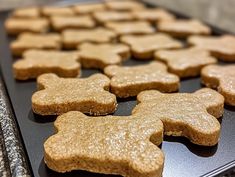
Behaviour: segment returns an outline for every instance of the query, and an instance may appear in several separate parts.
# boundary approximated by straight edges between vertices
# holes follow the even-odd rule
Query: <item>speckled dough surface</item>
[[[192,142],[199,145],[208,146],[212,146],[218,143],[221,129],[219,121],[216,118],[222,117],[223,111],[224,99],[222,95],[211,89],[205,88],[197,91],[193,93],[182,93],[164,94],[154,90],[146,91],[141,92],[137,97],[137,99],[140,103],[136,106],[132,112],[134,114],[144,115],[146,116],[150,115],[162,121],[164,126],[164,134],[171,136],[183,136],[188,138]]]
[[[89,117],[79,112],[69,112],[58,117],[54,124],[58,133],[48,138],[44,144],[44,150],[45,154],[44,159],[48,167],[55,171],[64,172],[74,170],[86,170],[92,172],[108,174],[118,174],[127,177],[161,177],[163,168],[164,158],[163,152],[156,146],[162,142],[163,126],[160,120],[150,115],[146,116],[142,115],[122,116]]]
[[[185,77],[192,77],[200,75],[200,72],[203,67],[207,65],[216,63],[217,59],[211,56],[209,51],[202,49],[192,47],[190,48],[185,49],[169,50],[161,50],[156,52],[155,55],[156,60],[158,60],[162,61],[168,65],[168,67],[169,71],[177,75],[182,78]]]
[[[145,21],[135,21],[131,22],[109,22],[105,23],[105,27],[106,27],[112,30],[119,35],[132,34],[150,34],[155,32],[155,29],[151,26],[149,22]]]
[[[40,17],[41,13],[40,15],[40,9],[37,7],[29,7],[25,8],[21,8],[14,10],[12,14],[11,13],[12,17],[17,18],[36,18]]]
[[[59,50],[61,47],[61,38],[59,34],[55,33],[39,34],[24,33],[20,35],[19,35],[17,39],[13,41],[10,45],[11,50],[13,54],[13,55],[20,56],[27,50],[32,49],[36,49],[55,50]]]
[[[79,58],[78,52],[72,51],[65,52],[59,51],[55,51],[35,50],[27,50],[23,55],[23,59],[20,59],[16,61],[13,65],[13,69],[15,78],[19,80],[24,80],[37,78],[40,75],[46,73],[54,73],[62,77],[75,77],[79,75],[80,71],[80,63],[78,62]]]
[[[128,46],[123,44],[96,44],[88,43],[84,43],[79,46],[79,53],[81,60],[82,66],[86,68],[95,68],[102,69],[107,66],[113,64],[121,64],[121,62],[129,58],[130,56],[130,51]]]
[[[169,34],[175,37],[187,37],[190,35],[208,35],[211,33],[211,29],[207,26],[201,22],[197,20],[166,20],[158,23],[157,28],[160,32],[168,33]]]
[[[103,24],[110,21],[129,21],[134,19],[134,17],[131,12],[126,12],[110,11],[97,11],[99,12],[95,12],[93,15],[97,22],[101,23],[102,24]]]
[[[134,10],[143,9],[145,8],[144,4],[137,1],[106,1],[105,4],[107,8],[111,10],[124,11],[130,11]]]
[[[221,36],[192,36],[188,38],[188,42],[192,45],[195,45],[196,47],[205,49],[210,51],[212,54],[214,56],[221,60],[230,62],[234,62],[235,60],[235,36],[231,35],[223,35]]]
[[[42,14],[45,16],[59,15],[62,16],[70,16],[75,14],[75,13],[72,8],[68,7],[60,7],[46,6],[48,7],[43,7],[41,10]]]
[[[99,11],[102,11],[106,9],[105,5],[102,3],[93,3],[89,4],[89,3],[87,4],[83,4],[75,5],[73,8],[76,14],[88,14]]]
[[[63,43],[65,48],[77,48],[78,45],[84,42],[103,43],[107,43],[112,41],[116,38],[117,34],[112,31],[108,29],[102,28],[94,28],[96,29],[78,30],[71,30],[69,29],[62,32]]]
[[[140,20],[145,20],[155,23],[153,22],[158,22],[164,20],[173,20],[175,18],[173,14],[171,14],[165,10],[159,8],[156,8],[152,9],[144,9],[133,11],[133,13],[132,13],[135,19]]]
[[[79,111],[93,115],[104,115],[112,113],[116,110],[117,103],[115,95],[109,92],[109,87],[110,81],[108,77],[102,74],[95,74],[87,78],[81,78],[83,79],[75,78],[60,78],[54,74],[43,74],[37,78],[37,83],[39,91],[35,92],[32,97],[32,108],[35,113],[42,115],[57,115],[71,111]]]
[[[177,75],[171,74],[167,72],[167,68],[163,63],[157,62],[152,62],[149,64],[138,66],[133,66],[129,67],[125,66],[117,66],[115,65],[106,67],[104,71],[104,73],[110,77],[111,77],[111,84],[110,82],[111,92],[113,93],[118,97],[126,97],[135,96],[139,93],[144,90],[156,89],[161,91],[162,92],[173,92],[178,90],[180,84],[179,83],[179,79]]]
[[[51,19],[51,23],[54,30],[59,31],[66,29],[71,29],[76,28],[74,29],[85,28],[92,28],[96,25],[94,21],[91,17],[87,15],[82,15],[84,16],[52,16]]]
[[[137,36],[133,35],[126,35],[121,37],[121,42],[128,44],[131,48],[132,54],[135,58],[140,59],[152,59],[154,55],[154,51],[162,49],[169,49],[182,48],[183,46],[183,44],[167,35],[162,33],[156,33],[158,34],[153,34]]]
[[[202,83],[209,87],[217,89],[225,98],[225,103],[229,105],[235,106],[235,65],[233,64],[234,65],[223,66],[215,65],[211,65],[203,68],[201,74]]]
[[[19,34],[23,32],[43,33],[47,32],[49,28],[49,21],[45,18],[31,18],[33,19],[27,18],[10,18],[6,20],[5,25],[6,30],[8,34],[15,35]]]

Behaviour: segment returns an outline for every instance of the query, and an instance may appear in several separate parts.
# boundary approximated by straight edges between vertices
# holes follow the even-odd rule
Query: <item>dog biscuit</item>
[[[88,4],[83,4],[75,5],[73,8],[76,14],[88,14],[99,11],[103,11],[107,9],[106,8],[104,4],[102,3],[92,3]]]
[[[113,93],[118,97],[126,97],[135,96],[142,91],[147,90],[156,89],[162,92],[173,92],[178,90],[180,85],[178,76],[171,74],[167,72],[167,68],[163,63],[157,62],[150,62],[152,63],[140,66],[130,66],[132,67],[124,66],[118,66],[114,65],[112,66],[108,66],[104,69],[104,73],[110,77],[111,77],[111,84],[110,82],[111,92]]]
[[[203,68],[201,74],[202,83],[209,87],[216,89],[225,97],[225,103],[232,106],[235,106],[235,65],[220,66],[218,65],[210,65]]]
[[[224,99],[222,95],[211,89],[205,88],[197,91],[193,93],[180,93],[164,94],[159,92],[155,90],[145,91],[141,92],[137,97],[137,99],[140,103],[135,107],[132,113],[135,115],[138,114],[147,116],[149,115],[153,116],[154,115],[156,119],[160,119],[163,123],[164,127],[164,134],[170,136],[183,136],[188,138],[192,143],[205,146],[212,146],[218,143],[220,132],[221,127],[219,121],[216,119],[222,116],[223,112]]]
[[[143,9],[145,8],[144,4],[141,3],[136,1],[106,1],[105,4],[107,8],[111,10],[122,11],[127,11],[138,10]]]
[[[12,17],[17,18],[39,18],[41,16],[40,11],[41,10],[37,7],[29,7],[25,8],[22,8],[14,10],[12,14],[11,13]]]
[[[40,75],[46,73],[54,73],[62,77],[75,77],[79,75],[80,73],[80,63],[78,62],[79,58],[78,52],[73,51],[73,52],[52,51],[38,50],[29,50],[23,53],[23,59],[17,60],[13,65],[13,69],[15,78],[19,80],[23,80],[34,79],[38,77]]]
[[[43,7],[41,10],[41,12],[43,15],[48,17],[49,16],[57,15],[58,17],[58,15],[63,16],[70,16],[75,15],[75,13],[72,8],[68,7],[56,7],[50,6],[52,7],[46,6],[48,7]]]
[[[39,91],[35,92],[32,97],[32,108],[34,112],[40,115],[57,115],[65,113],[69,111],[79,111],[93,115],[105,115],[111,113],[113,113],[116,109],[117,104],[115,95],[109,92],[109,86],[110,82],[109,78],[102,74],[95,74],[87,78],[61,78],[54,74],[43,74],[37,78],[37,82]]]
[[[57,131],[57,133],[48,138],[44,144],[44,160],[48,167],[53,170],[59,172],[65,172],[73,170],[84,170],[92,172],[108,174],[118,174],[127,177],[161,177],[164,163],[164,156],[162,151],[155,145],[159,145],[162,142],[163,126],[160,120],[152,116],[145,117],[144,115],[120,116],[113,116],[91,117],[85,115],[77,111],[72,111],[58,117],[54,124]]]

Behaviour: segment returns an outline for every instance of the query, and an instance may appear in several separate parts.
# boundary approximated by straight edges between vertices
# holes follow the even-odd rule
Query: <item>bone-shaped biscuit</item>
[[[74,48],[74,49],[80,44],[84,42],[101,43],[107,43],[112,41],[116,38],[117,34],[116,34],[112,31],[108,29],[102,28],[95,28],[97,29],[77,30],[72,30],[68,29],[63,31],[62,33],[63,43],[65,48]]]
[[[105,4],[107,8],[111,10],[122,11],[127,11],[138,10],[143,9],[145,8],[144,4],[141,3],[137,1],[106,1]]]
[[[16,79],[21,80],[33,79],[38,77],[40,75],[46,73],[54,73],[62,77],[75,77],[79,75],[80,73],[80,63],[78,62],[79,58],[78,52],[76,51],[70,52],[55,51],[35,50],[29,50],[23,53],[23,59],[17,60],[13,65],[14,75]]]
[[[197,20],[191,19],[193,20],[167,20],[159,22],[157,26],[157,29],[161,32],[167,33],[175,37],[182,37],[184,38],[190,35],[208,35],[211,33],[211,29],[207,26],[201,22]]]
[[[11,43],[10,47],[13,54],[13,55],[20,56],[21,56],[24,51],[31,49],[36,49],[55,50],[59,50],[61,47],[61,39],[60,35],[55,33],[39,34],[24,33],[20,35],[19,35],[17,39]]]
[[[41,10],[41,13],[45,16],[52,16],[54,15],[67,16],[75,15],[75,13],[72,8],[68,7],[61,7],[49,6],[45,6],[47,7],[43,7]]]
[[[201,75],[202,83],[209,87],[217,89],[225,98],[225,103],[229,105],[235,106],[235,65],[220,66],[218,65],[211,65],[204,67],[201,72]]]
[[[196,47],[205,49],[210,51],[212,55],[216,57],[221,60],[231,62],[235,61],[235,36],[231,35],[224,35],[220,36],[192,36],[188,38],[188,42],[192,45],[196,46]]]
[[[32,108],[35,113],[42,115],[57,115],[71,111],[79,111],[93,115],[105,115],[114,112],[117,106],[116,99],[115,95],[109,92],[109,87],[110,81],[108,77],[102,74],[95,74],[87,78],[81,78],[83,79],[75,78],[60,78],[54,74],[43,74],[37,78],[37,82],[39,91],[35,92],[32,97]]]
[[[131,12],[126,12],[110,11],[98,11],[100,12],[95,12],[93,15],[97,22],[101,23],[102,24],[103,24],[110,21],[128,21],[133,20],[134,17],[133,16]]]
[[[150,34],[155,32],[155,30],[151,25],[149,22],[145,21],[139,21],[127,22],[123,21],[125,22],[109,22],[105,23],[105,27],[106,27],[112,30],[119,35],[132,34]]]
[[[216,63],[217,59],[211,56],[209,51],[202,49],[192,47],[190,48],[185,49],[169,50],[161,50],[156,52],[154,57],[158,60],[162,61],[168,65],[169,71],[177,75],[182,78],[185,77],[189,77],[196,76],[200,75],[200,72],[203,67],[207,65]]]
[[[158,8],[154,8],[152,9],[145,9],[137,10],[132,12],[134,17],[136,18],[134,19],[141,20],[145,20],[149,21],[153,23],[156,22],[154,23],[164,20],[173,20],[175,18],[174,15],[162,9]]]
[[[75,13],[80,15],[81,14],[87,14],[99,11],[102,11],[106,9],[105,5],[102,3],[89,3],[91,4],[87,3],[89,4],[83,4],[75,5],[73,8],[73,9],[75,12]]]
[[[113,93],[119,97],[126,97],[135,96],[139,93],[144,90],[156,89],[162,92],[173,92],[178,90],[179,86],[179,79],[177,75],[171,74],[167,72],[167,68],[163,63],[157,62],[150,62],[152,63],[140,66],[131,66],[133,67],[121,66],[114,65],[112,66],[108,66],[104,69],[104,73],[110,77],[111,77],[111,81],[110,85],[112,94]]]
[[[65,29],[71,29],[88,28],[92,28],[96,25],[94,21],[91,17],[87,15],[82,15],[84,16],[53,16],[51,17],[51,21],[53,29],[57,31],[61,31]]]
[[[149,59],[153,58],[154,52],[154,51],[162,49],[171,49],[182,48],[183,46],[184,45],[180,42],[176,40],[165,34],[159,33],[156,34],[144,35],[139,36],[131,35],[122,36],[121,39],[120,37],[121,42],[128,44],[131,48],[132,54],[135,58],[140,59]]]
[[[130,52],[129,47],[123,44],[96,44],[88,43],[84,43],[79,46],[80,52],[79,50],[79,55],[81,60],[82,66],[86,68],[95,68],[102,69],[107,66],[113,64],[121,64],[121,62],[129,58],[130,54]]]
[[[137,97],[137,99],[140,103],[135,107],[132,113],[135,115],[138,114],[147,116],[150,115],[154,115],[156,119],[160,119],[163,123],[164,127],[164,134],[168,135],[177,136],[183,136],[188,138],[192,142],[199,145],[212,146],[218,143],[220,132],[220,123],[216,118],[221,117],[223,113],[224,97],[217,92],[213,90],[208,88],[204,88],[197,91],[193,93],[182,93],[164,94],[153,90],[141,92]]]
[[[37,7],[28,7],[26,8],[22,8],[14,10],[12,14],[10,14],[14,17],[19,18],[36,18],[40,17],[40,9]]]
[[[48,138],[44,144],[44,150],[45,154],[44,159],[48,167],[53,170],[59,172],[64,172],[74,170],[84,170],[92,172],[110,174],[118,174],[127,177],[160,177],[162,174],[164,160],[164,156],[161,150],[155,145],[159,145],[162,142],[163,128],[161,121],[150,115],[146,116],[142,115],[89,117],[79,112],[71,111],[58,117],[54,124],[57,130],[56,134]]]
[[[49,28],[49,21],[45,18],[10,18],[6,20],[5,24],[6,32],[7,30],[8,34],[15,35],[19,34],[23,32],[43,33],[47,32]]]

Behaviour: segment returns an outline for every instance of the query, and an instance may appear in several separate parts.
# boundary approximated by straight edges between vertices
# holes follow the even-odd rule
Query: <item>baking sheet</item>
[[[31,107],[31,96],[36,90],[36,81],[19,82],[14,80],[12,70],[12,63],[16,60],[12,58],[8,43],[12,40],[6,34],[3,23],[9,12],[2,12],[0,15],[0,51],[1,71],[11,102],[20,131],[32,172],[35,177],[67,177],[71,176],[88,177],[107,177],[112,175],[95,174],[83,171],[74,171],[69,173],[61,174],[54,172],[47,168],[43,160],[43,143],[48,137],[54,133],[53,122],[56,117],[50,116],[45,118],[33,113]],[[223,118],[221,119],[222,129],[219,144],[213,147],[205,147],[192,144],[185,138],[165,137],[161,147],[165,155],[165,161],[163,177],[179,177],[214,176],[232,167],[234,167],[235,161],[235,108],[226,106]],[[118,108],[114,115],[129,115],[136,104],[135,98],[131,98],[129,99],[118,99]],[[180,92],[193,92],[202,87],[200,83],[200,78],[195,78],[191,79],[184,79],[181,83]],[[82,69],[82,77],[86,77],[100,71],[94,70]],[[123,64],[126,65],[134,65],[148,63],[130,59]],[[213,27],[213,31],[214,35],[218,35],[226,33]],[[179,18],[183,16],[176,14]]]

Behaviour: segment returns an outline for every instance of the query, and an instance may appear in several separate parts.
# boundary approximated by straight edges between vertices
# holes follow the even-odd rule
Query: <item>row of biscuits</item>
[[[28,33],[20,34],[16,41],[12,42],[11,47],[13,54],[24,57],[14,63],[13,68],[16,79],[24,80],[37,78],[37,84],[38,90],[32,95],[32,108],[35,113],[42,115],[60,115],[55,122],[57,133],[49,138],[44,145],[45,154],[44,159],[48,167],[57,172],[65,172],[78,169],[107,174],[116,174],[133,177],[146,177],[161,176],[164,163],[164,154],[156,145],[160,145],[163,140],[163,134],[186,137],[193,143],[206,146],[212,146],[218,143],[221,126],[217,119],[223,115],[224,97],[226,104],[235,105],[235,94],[233,89],[234,81],[234,65],[227,66],[211,65],[216,63],[218,59],[229,61],[235,61],[235,37],[230,35],[218,37],[206,36],[211,33],[210,29],[200,22],[193,20],[180,20],[173,18],[163,21],[159,21],[157,27],[162,33],[157,32],[153,25],[159,20],[150,17],[152,12],[136,1],[125,1],[126,3],[114,1],[99,5],[99,13],[112,18],[103,23],[97,20],[98,24],[106,27],[92,27],[92,29],[82,29],[73,26],[72,29],[61,30],[61,25],[57,30],[63,34],[55,33],[36,34]],[[201,89],[193,93],[160,93],[164,92],[174,92],[178,90],[180,85],[180,78],[197,76],[201,74],[203,83],[207,86],[218,89],[221,94],[208,88]],[[100,116],[112,113],[117,109],[117,97],[130,97],[137,96],[138,105],[133,109],[131,116]],[[144,65],[136,66],[119,66],[131,56],[140,60],[157,60]],[[102,70],[104,74],[94,74],[87,78],[77,78],[81,73],[81,68],[96,68]],[[138,13],[143,15],[139,21],[125,21],[125,19],[132,10],[136,10],[136,4],[140,4]],[[66,14],[57,14],[57,18],[62,24],[74,14],[61,18]],[[185,48],[183,42],[172,37],[188,37],[189,46]],[[91,4],[75,6],[81,11],[82,7],[93,10],[83,13],[89,13],[94,10]],[[61,13],[76,7],[64,7],[51,10]],[[106,9],[109,3],[116,12],[105,11],[101,6]],[[72,49],[71,51],[59,51],[63,48]],[[82,113],[99,116],[94,117],[87,116]],[[40,10],[37,19],[42,15]],[[201,36],[190,36],[196,34],[201,34]]]

